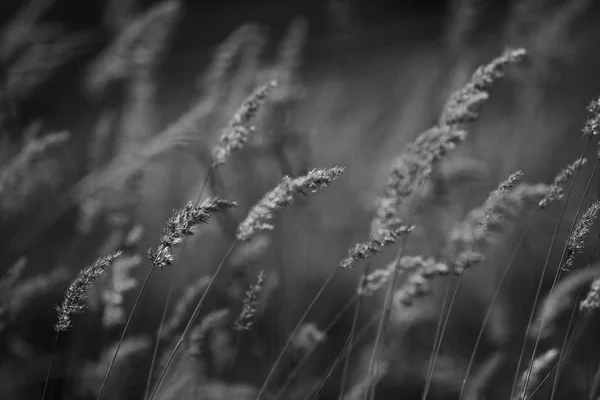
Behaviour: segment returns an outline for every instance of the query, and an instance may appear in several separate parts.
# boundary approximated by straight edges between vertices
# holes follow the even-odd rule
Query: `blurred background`
[[[200,228],[176,254],[178,274],[171,268],[154,273],[126,336],[130,339],[105,392],[106,398],[143,398],[158,327],[166,300],[168,315],[176,314],[176,305],[194,285],[200,288],[223,258],[249,208],[286,175],[299,176],[316,167],[345,166],[347,171],[322,193],[303,198],[276,218],[275,230],[235,249],[217,280],[198,321],[214,310],[228,309],[232,319],[240,311],[245,291],[262,269],[267,274],[257,322],[249,333],[240,336],[225,323],[213,326],[201,346],[203,357],[178,358],[163,398],[225,398],[224,389],[236,390],[235,398],[254,398],[288,336],[329,274],[354,244],[367,239],[377,200],[385,187],[392,162],[419,133],[436,124],[448,96],[467,82],[475,69],[510,48],[524,47],[529,54],[523,63],[510,67],[504,78],[494,85],[479,119],[467,126],[468,138],[436,168],[415,214],[416,227],[406,245],[406,253],[441,257],[449,232],[507,176],[520,168],[529,183],[549,183],[564,166],[583,155],[590,158],[561,214],[560,204],[540,214],[520,248],[476,358],[477,372],[501,352],[503,363],[473,398],[509,399],[519,350],[540,280],[548,293],[581,198],[585,207],[599,196],[600,181],[595,173],[596,141],[587,146],[580,131],[591,114],[585,108],[600,92],[598,43],[600,8],[593,0],[309,1],[176,1],[177,12],[150,1],[132,0],[4,0],[0,5],[2,74],[0,164],[0,273],[19,271],[1,294],[7,304],[0,315],[0,399],[40,398],[49,362],[54,359],[47,399],[95,399],[126,318],[150,266],[145,249],[158,246],[162,228],[173,210],[196,198],[208,173],[212,174],[203,195],[218,195],[238,202],[240,206]],[[432,376],[430,399],[456,399],[476,337],[502,271],[526,224],[523,216],[504,231],[482,265],[464,275],[451,313],[437,368],[430,374],[428,364],[436,329],[454,281],[442,278],[433,282],[433,293],[408,311],[394,309],[385,343],[389,361],[374,398],[420,398],[428,376]],[[346,307],[364,270],[362,266],[339,274],[306,320],[312,324],[299,352],[311,353],[302,361],[287,359],[268,392],[274,398],[312,398],[313,390],[340,351],[352,323],[354,307]],[[89,296],[86,310],[53,349],[55,308],[77,270],[118,248],[124,249],[130,266],[111,273]],[[244,98],[273,78],[280,83],[255,118],[256,135],[224,165],[211,171],[211,150]],[[557,399],[589,394],[599,356],[592,323],[563,373]],[[351,357],[349,376],[354,383],[362,380],[375,330],[366,323],[381,307],[383,294],[364,299],[358,326],[368,326]],[[327,382],[319,398],[338,398],[342,371],[340,366]],[[599,230],[593,227],[577,268],[584,269],[588,259],[596,261],[594,240]],[[541,275],[555,225],[559,225],[556,248],[550,255],[550,274]],[[385,267],[398,249],[391,248],[372,260],[371,269]],[[566,331],[559,329],[542,344],[543,351],[562,341]],[[160,354],[173,348],[173,336],[160,339]],[[579,287],[590,282],[590,274],[580,279]]]

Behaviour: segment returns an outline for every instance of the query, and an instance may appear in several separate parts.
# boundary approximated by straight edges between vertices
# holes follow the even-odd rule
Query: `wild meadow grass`
[[[361,43],[377,42],[382,34],[362,25],[357,3],[340,0],[327,1],[329,32],[312,33],[310,17],[297,16],[279,38],[258,22],[246,21],[210,49],[211,55],[186,84],[185,95],[170,99],[168,65],[191,7],[180,0],[162,0],[146,6],[134,0],[107,0],[103,6],[102,40],[95,31],[72,31],[47,17],[62,0],[30,0],[3,23],[0,39],[0,399],[460,399],[597,399],[600,394],[600,348],[597,344],[600,273],[596,251],[599,243],[600,85],[577,72],[590,61],[594,8],[590,0],[556,3],[525,0],[513,3],[491,28],[485,1],[452,0],[435,43],[415,41],[417,50],[359,49]],[[33,101],[46,95],[56,74],[76,63],[85,128],[74,110],[68,114],[79,123],[59,126],[34,113]],[[319,64],[330,53],[346,57],[343,62]],[[64,94],[53,92],[58,104]]]

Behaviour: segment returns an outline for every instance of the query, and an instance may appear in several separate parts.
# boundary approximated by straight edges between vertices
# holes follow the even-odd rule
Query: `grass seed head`
[[[567,166],[555,177],[553,182],[550,186],[548,192],[539,203],[539,207],[543,209],[547,208],[550,203],[562,199],[564,195],[564,186],[571,180],[587,161],[585,158],[580,158]]]
[[[198,225],[207,223],[211,216],[216,213],[235,207],[236,203],[215,197],[206,199],[200,206],[196,206],[192,202],[188,202],[184,208],[176,210],[169,219],[161,237],[161,242],[157,249],[148,249],[148,255],[154,266],[161,269],[173,262],[174,258],[171,252],[172,248],[181,245],[185,237],[192,236]]]
[[[256,283],[253,284],[246,293],[243,302],[242,312],[239,314],[234,323],[234,329],[241,332],[250,330],[253,323],[253,320],[257,312],[260,299],[260,295],[264,286],[265,276],[264,270],[259,272]]]
[[[112,265],[121,254],[120,251],[99,259],[79,272],[76,278],[67,289],[62,303],[57,308],[58,320],[54,327],[57,332],[65,331],[72,326],[71,316],[75,314],[83,312],[85,305],[83,301],[86,297],[89,290],[97,279],[105,273],[107,268]]]

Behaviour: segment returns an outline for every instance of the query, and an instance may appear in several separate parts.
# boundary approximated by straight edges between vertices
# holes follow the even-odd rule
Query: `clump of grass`
[[[229,249],[214,273],[202,297],[198,302],[196,307],[183,332],[171,352],[152,392],[148,399],[152,399],[158,393],[165,376],[179,348],[190,331],[198,316],[206,296],[237,243],[246,241],[258,233],[273,229],[273,226],[268,222],[272,220],[275,212],[291,204],[295,193],[301,194],[314,193],[326,187],[344,172],[344,168],[340,167],[330,167],[332,168],[312,169],[305,175],[292,179],[286,176],[281,183],[269,192],[251,208],[245,220],[241,222],[237,229],[236,240]]]
[[[526,53],[522,48],[515,50],[506,50],[501,56],[478,68],[464,87],[458,90],[450,96],[444,107],[437,125],[419,135],[394,162],[385,192],[379,201],[377,212],[372,224],[372,231],[403,222],[399,214],[400,207],[431,173],[435,164],[459,143],[465,140],[467,133],[461,128],[462,124],[472,121],[478,117],[481,106],[489,97],[488,90],[495,81],[503,76],[505,68],[522,60]],[[370,375],[379,352],[379,348],[392,305],[394,288],[404,245],[402,246],[395,260],[396,266],[391,280],[387,286],[382,313],[367,374]]]
[[[125,78],[129,80],[129,104],[123,113],[119,150],[116,158],[106,163],[108,149],[93,157],[89,174],[74,188],[75,201],[97,200],[97,206],[109,210],[114,218],[133,210],[143,170],[149,160],[176,147],[187,148],[192,141],[205,148],[197,136],[198,132],[213,131],[212,122],[222,117],[219,108],[227,109],[260,81],[269,81],[249,95],[223,129],[217,145],[205,158],[199,157],[209,168],[198,197],[172,214],[157,246],[148,252],[152,265],[129,314],[120,338],[107,354],[101,355],[102,367],[95,372],[98,383],[97,397],[101,396],[114,363],[129,352],[142,353],[148,349],[147,340],[124,339],[132,317],[153,271],[175,266],[189,236],[212,215],[229,210],[235,203],[212,197],[200,204],[212,171],[225,163],[252,138],[264,139],[263,125],[271,147],[263,153],[273,153],[284,177],[281,183],[259,200],[236,229],[228,230],[233,243],[214,273],[189,286],[165,326],[173,279],[170,284],[156,343],[155,354],[161,340],[172,340],[173,348],[165,353],[163,368],[152,392],[143,397],[150,400],[159,394],[163,380],[180,345],[185,342],[188,354],[203,358],[202,349],[210,332],[216,330],[228,337],[231,327],[239,337],[251,328],[261,305],[259,298],[265,284],[262,271],[243,299],[241,312],[230,327],[216,329],[229,315],[228,307],[210,312],[196,325],[205,301],[235,246],[244,243],[249,249],[275,227],[275,214],[292,203],[296,196],[318,191],[327,186],[345,170],[339,167],[310,170],[306,175],[295,178],[294,165],[286,159],[287,146],[309,141],[289,126],[291,114],[303,93],[299,71],[303,44],[307,34],[307,21],[301,18],[293,21],[281,42],[272,66],[263,69],[260,63],[265,44],[262,28],[249,24],[235,31],[217,51],[212,64],[200,83],[205,93],[183,116],[153,139],[156,102],[156,67],[165,48],[166,38],[180,14],[181,3],[170,0],[158,4],[136,18],[127,10],[118,24],[119,35],[93,66],[86,83],[91,92],[98,92],[112,82]],[[481,206],[474,209],[448,234],[445,248],[434,257],[423,255],[404,255],[408,238],[413,229],[412,219],[423,196],[423,186],[434,174],[447,154],[468,138],[464,125],[477,119],[493,83],[503,76],[506,67],[520,62],[526,53],[522,50],[507,50],[504,54],[478,69],[468,82],[448,99],[435,126],[422,133],[395,160],[385,189],[378,203],[369,238],[349,249],[347,256],[334,267],[283,346],[260,389],[242,390],[243,395],[263,397],[288,350],[304,359],[324,342],[332,324],[321,330],[313,323],[306,322],[309,313],[337,272],[367,261],[362,277],[348,306],[356,305],[352,328],[342,350],[327,374],[309,394],[317,399],[340,359],[347,356],[339,398],[344,397],[346,377],[362,298],[387,287],[368,371],[347,398],[367,398],[373,395],[375,387],[388,371],[388,361],[379,355],[391,307],[409,307],[417,299],[431,292],[432,279],[452,274],[461,277],[470,268],[483,261],[488,247],[496,243],[507,222],[515,218],[530,200],[539,203],[536,212],[569,195],[572,185],[565,196],[565,186],[573,179],[586,161],[582,157],[558,175],[551,186],[520,184],[521,173],[516,173],[498,186]],[[123,293],[138,282],[130,277],[123,257],[114,262],[110,290],[106,291],[104,316],[120,323],[124,321]],[[65,304],[68,297],[81,300],[92,285],[103,274],[103,268],[90,268],[73,282],[59,311],[57,334],[71,327],[71,316],[86,307],[81,301]],[[596,201],[574,227],[565,248],[567,259],[561,267],[574,267],[599,208]],[[227,397],[237,385],[193,382],[194,392],[177,394],[177,388],[169,391],[176,396]],[[456,27],[448,44],[463,52],[467,34],[473,30],[473,1],[461,1],[465,32]],[[384,268],[370,272],[375,256],[401,240],[395,259]],[[427,394],[435,361],[447,322],[447,317],[435,344],[423,398]],[[590,138],[597,135],[599,122],[596,115],[585,124],[584,135]],[[593,283],[589,296],[580,306],[587,310],[596,308],[597,288]],[[252,124],[267,99],[273,103],[256,129]],[[30,285],[29,294],[54,280],[48,275],[43,275],[44,283]],[[539,378],[524,374],[523,393]],[[3,169],[0,175],[0,202],[14,194],[2,189]],[[232,367],[237,353],[237,346],[231,361],[228,352],[217,355]],[[258,251],[243,264],[255,264],[262,250]],[[595,115],[600,110],[599,99],[588,107]],[[221,377],[223,362],[219,361],[212,375]],[[262,347],[257,344],[251,351],[265,359]],[[395,283],[401,274],[407,278],[398,291]],[[211,182],[212,195],[220,191],[219,182]],[[121,230],[126,224],[108,223],[110,229]],[[10,294],[18,292],[9,275]],[[536,373],[545,367],[533,363],[531,369]],[[466,373],[467,377],[475,355],[479,337]],[[92,198],[100,189],[110,195]],[[124,187],[113,191],[108,188],[110,184]],[[575,11],[580,12],[586,2],[582,0]],[[497,357],[491,357],[491,368],[495,368]],[[22,46],[18,43],[0,43],[4,46]],[[308,154],[302,154],[304,164],[308,166]],[[141,121],[144,129],[131,130]],[[481,382],[488,381],[482,368]],[[228,82],[235,67],[237,75]],[[466,166],[477,172],[480,166]],[[97,138],[106,145],[106,137]],[[24,29],[33,29],[30,22]]]
[[[207,198],[199,207],[190,202],[185,207],[174,212],[172,216],[168,221],[161,238],[161,242],[155,251],[154,249],[148,249],[148,255],[152,265],[142,285],[135,301],[117,345],[117,350],[113,358],[113,364],[117,357],[120,343],[123,341],[128,328],[137,306],[143,293],[154,270],[157,268],[161,269],[172,264],[174,257],[172,253],[173,247],[182,245],[185,237],[192,236],[198,225],[208,222],[211,216],[214,214],[235,206],[235,203],[217,198]],[[101,397],[103,389],[110,374],[111,368],[109,367],[97,397]]]

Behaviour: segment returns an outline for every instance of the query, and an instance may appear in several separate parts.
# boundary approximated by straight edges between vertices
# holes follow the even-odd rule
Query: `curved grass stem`
[[[235,241],[230,247],[212,277],[205,290],[184,330],[171,353],[165,365],[149,398],[149,400],[153,399],[156,394],[157,394],[177,351],[193,326],[199,314],[206,297],[211,288],[212,287],[217,276],[223,267],[239,241]]]

